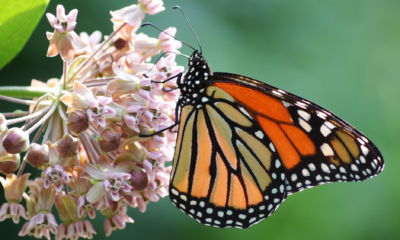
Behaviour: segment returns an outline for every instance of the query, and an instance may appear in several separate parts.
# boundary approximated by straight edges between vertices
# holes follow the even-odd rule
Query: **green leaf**
[[[13,59],[22,48],[27,41],[44,12],[50,0],[1,0],[0,5],[0,69]]]

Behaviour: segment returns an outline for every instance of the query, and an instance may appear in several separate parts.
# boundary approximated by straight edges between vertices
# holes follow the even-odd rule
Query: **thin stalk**
[[[115,31],[110,35],[109,36],[107,40],[103,41],[103,43],[87,58],[85,60],[80,66],[80,67],[74,74],[71,78],[72,79],[74,79],[77,75],[82,69],[97,53],[113,38],[115,34],[121,30],[126,24],[127,23],[124,23]]]
[[[23,160],[21,165],[20,166],[17,176],[19,178],[21,176],[24,169],[26,165],[26,162],[28,161],[24,160]]]
[[[84,147],[87,153],[91,156],[92,162],[93,163],[97,163],[98,159],[98,156],[96,151],[93,147],[89,140],[84,132],[82,132],[79,136],[80,139],[83,144]]]
[[[18,99],[20,98],[9,97],[1,95],[0,96],[0,100],[5,100],[11,102],[22,104],[29,105],[34,105],[38,102],[36,101],[28,100]],[[40,103],[40,105],[50,105],[47,103],[42,103],[44,102]]]
[[[48,120],[43,124],[42,125],[37,132],[33,140],[32,139],[32,143],[33,143],[37,142],[41,134],[44,130],[48,123],[50,119],[46,119]]]
[[[75,162],[76,166],[80,166],[79,159],[79,157],[77,156],[73,157],[75,158]]]
[[[16,98],[26,98],[30,99],[40,97],[47,93],[51,93],[55,94],[57,90],[58,89],[46,87],[31,87],[11,86],[3,86],[5,87],[0,87],[0,95]]]
[[[56,142],[57,140],[57,136],[59,132],[58,130],[59,126],[60,118],[58,117],[58,113],[56,112],[55,111],[54,116],[55,119],[54,126],[52,129],[51,136],[50,138],[52,142]]]
[[[26,131],[30,134],[37,128],[42,124],[53,114],[56,109],[58,105],[60,100],[58,98],[51,108],[44,117],[40,120],[33,126],[29,129]]]
[[[6,120],[6,124],[9,125],[15,124],[21,122],[34,118],[38,117],[38,116],[42,115],[50,109],[50,106],[47,107],[41,110],[27,116],[22,117],[9,120]]]
[[[114,60],[112,54],[108,54],[108,53],[104,55],[100,57],[100,58],[93,62],[83,70],[81,74],[82,76],[86,74],[89,70],[95,67],[95,63],[96,65],[98,62],[103,60],[107,58],[108,57],[112,58],[111,59],[110,61],[111,63],[115,61]],[[86,77],[87,78],[81,78],[81,82],[85,82],[85,79],[86,79],[90,78],[94,76],[101,71],[99,70],[101,69],[97,68],[98,69],[91,73],[91,75]],[[110,63],[109,62],[106,66],[110,65]],[[104,69],[105,67],[101,68]]]
[[[64,84],[62,85],[64,85],[63,89],[66,90],[67,90],[67,62],[64,62],[63,69],[63,80]]]
[[[68,185],[65,183],[63,183],[66,196],[67,194],[68,196]]]
[[[68,119],[68,118],[64,112],[63,106],[60,104],[58,106],[58,112],[61,118],[65,121],[69,120]]]
[[[4,117],[12,117],[10,118],[24,116],[31,114],[30,113],[29,111],[24,111],[22,112],[15,112],[17,113],[12,112],[6,113],[2,113]]]
[[[112,77],[106,77],[94,78],[85,80],[86,83],[92,82],[103,81],[107,82],[113,80],[117,78],[114,76]]]
[[[53,115],[49,120],[48,118],[49,124],[48,123],[47,128],[45,134],[44,133],[42,144],[44,144],[48,141],[50,133],[53,127],[55,119]]]

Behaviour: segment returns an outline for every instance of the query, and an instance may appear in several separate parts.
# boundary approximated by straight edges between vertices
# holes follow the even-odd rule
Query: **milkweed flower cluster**
[[[168,194],[171,167],[164,165],[172,160],[176,136],[175,131],[168,131],[175,123],[175,109],[180,90],[166,91],[177,87],[176,79],[161,83],[185,70],[175,62],[175,54],[165,54],[152,64],[151,58],[160,53],[175,52],[181,47],[181,43],[172,37],[176,32],[176,28],[168,28],[155,39],[137,31],[146,14],[156,14],[164,10],[162,0],[138,0],[138,4],[111,12],[114,31],[102,40],[102,35],[98,30],[91,34],[83,33],[79,35],[74,32],[77,22],[78,10],[71,10],[67,16],[63,6],[58,4],[56,16],[48,13],[47,18],[54,32],[46,34],[50,43],[47,56],[61,55],[64,65],[64,71],[61,79],[50,79],[46,83],[33,79],[30,88],[44,94],[29,100],[0,95],[0,99],[29,105],[29,112],[18,111],[0,114],[0,172],[6,176],[0,178],[7,202],[0,206],[0,222],[10,218],[17,224],[22,217],[27,221],[18,235],[50,238],[50,233],[54,234],[56,239],[77,239],[81,237],[91,239],[96,232],[90,220],[100,214],[105,216],[104,226],[107,237],[116,229],[121,229],[134,220],[126,214],[128,207],[137,207],[144,212],[148,203],[157,201]],[[41,178],[29,179],[30,173],[23,174],[27,163],[41,171]],[[61,222],[57,222],[51,207],[55,205]],[[20,203],[24,197],[26,205]]]

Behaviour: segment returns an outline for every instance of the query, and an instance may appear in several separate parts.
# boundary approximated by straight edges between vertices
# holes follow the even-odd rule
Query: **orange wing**
[[[267,217],[278,207],[285,197],[285,177],[282,162],[274,151],[274,146],[248,111],[238,106],[236,101],[224,91],[216,87],[208,86],[205,94],[209,100],[198,106],[188,105],[184,106],[181,111],[180,125],[171,178],[170,191],[170,197],[175,205],[187,214],[204,224],[220,227],[233,227],[246,228]]]
[[[383,159],[379,151],[371,141],[353,127],[330,112],[315,104],[289,93],[253,79],[231,73],[215,73],[209,78],[213,85],[227,92],[241,105],[248,111],[271,140],[286,170],[286,190],[288,194],[294,193],[306,188],[322,184],[326,182],[345,181],[360,181],[374,176],[383,170]]]

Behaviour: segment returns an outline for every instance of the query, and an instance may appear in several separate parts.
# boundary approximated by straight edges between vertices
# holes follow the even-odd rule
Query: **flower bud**
[[[71,136],[72,135],[67,134],[58,141],[55,145],[59,154],[62,158],[72,157],[77,155],[78,153],[78,149],[80,142],[80,140]]]
[[[128,44],[129,46],[128,41],[124,40],[126,39],[118,38],[117,40],[113,42],[114,47],[119,50],[123,49],[123,48],[128,46]]]
[[[143,169],[136,167],[130,172],[131,177],[129,181],[131,186],[135,188],[134,189],[135,191],[139,191],[144,190],[147,186],[149,182],[149,176]]]
[[[6,118],[5,118],[3,114],[0,113],[0,133],[6,130],[7,130]]]
[[[29,146],[29,136],[28,132],[26,132],[19,128],[13,128],[8,131],[8,132],[2,143],[4,148],[8,153],[15,154],[23,152],[27,150]]]
[[[120,144],[121,135],[117,132],[110,128],[105,128],[107,129],[103,130],[97,138],[97,140],[99,143],[100,149],[105,152],[109,152],[117,150],[119,148]]]
[[[122,122],[121,128],[122,132],[128,136],[138,136],[139,134],[139,133],[133,130],[127,126],[126,122]]]
[[[0,159],[0,172],[4,174],[10,174],[17,170],[20,164],[20,154],[6,154],[5,156],[1,156]]]
[[[47,164],[49,161],[49,147],[46,145],[40,145],[36,143],[32,143],[30,146],[30,147],[26,156],[25,160],[29,162],[33,167],[40,168]]]
[[[87,114],[84,110],[78,109],[69,113],[68,118],[67,125],[70,130],[75,134],[78,134],[86,130],[89,126],[89,120]]]

